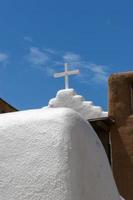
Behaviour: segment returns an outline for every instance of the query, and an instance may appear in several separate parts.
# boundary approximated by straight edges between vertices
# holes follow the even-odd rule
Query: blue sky
[[[133,70],[133,2],[128,0],[111,0],[113,1],[105,0],[101,1],[97,0],[89,1],[91,0],[55,0],[21,0],[5,0],[1,1],[0,12],[0,72],[1,76],[0,81],[0,97],[4,99],[20,110],[35,108],[46,106],[50,98],[54,97],[57,91],[64,88],[64,78],[56,79],[53,78],[53,72],[63,71],[63,63],[67,61],[72,69],[76,68],[80,69],[81,75],[70,77],[70,86],[74,88],[80,94],[84,96],[86,100],[92,100],[94,104],[102,106],[104,110],[108,109],[108,89],[107,80],[110,74],[117,72],[128,71]]]

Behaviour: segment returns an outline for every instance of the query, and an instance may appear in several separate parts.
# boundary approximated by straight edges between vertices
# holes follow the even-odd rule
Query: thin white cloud
[[[111,24],[111,19],[107,19],[106,24],[109,25]]]
[[[27,57],[28,61],[32,64],[37,65],[45,65],[49,59],[49,57],[46,53],[42,51],[38,48],[34,47],[32,47],[31,46],[30,51]]]
[[[7,54],[0,52],[0,62],[4,62],[8,61],[9,56]]]
[[[90,83],[91,81],[95,82],[100,83],[106,82],[108,78],[107,68],[105,66],[101,65],[94,64],[92,63],[87,62],[89,61],[84,61],[80,55],[78,54],[72,53],[72,52],[70,53],[66,53],[63,55],[63,59],[65,63],[66,61],[70,66],[79,68],[81,72],[80,76],[78,76],[80,81],[84,82],[85,83]]]
[[[31,37],[27,36],[24,36],[24,40],[30,42],[32,42],[33,41]]]
[[[47,66],[45,72],[46,70],[47,75],[50,76],[54,76],[52,75],[56,72],[55,71],[54,69]]]
[[[50,54],[56,55],[58,52],[56,50],[49,48],[44,48],[44,51]]]
[[[34,65],[37,69],[44,71],[48,76],[52,76],[54,72],[62,71],[64,70],[63,66],[66,61],[70,67],[71,68],[76,68],[80,70],[80,75],[76,76],[79,80],[81,82],[83,82],[87,84],[91,84],[91,82],[98,83],[104,83],[106,82],[108,78],[108,74],[107,67],[103,66],[105,65],[100,65],[86,61],[81,57],[81,55],[71,52],[60,53],[52,49],[46,49],[46,48],[42,50],[36,47],[32,47],[31,46],[30,51],[27,57],[29,62]]]
[[[108,78],[108,74],[105,66],[101,65],[94,64],[90,64],[89,63],[88,68],[92,73],[93,77],[92,75],[91,81],[92,80],[95,82],[106,82]]]
[[[9,58],[8,54],[1,52],[0,53],[0,62],[1,66],[6,67],[9,62]]]
[[[81,60],[81,59],[80,55],[70,52],[66,53],[63,55],[63,57],[64,61],[71,64],[74,63],[80,62]]]

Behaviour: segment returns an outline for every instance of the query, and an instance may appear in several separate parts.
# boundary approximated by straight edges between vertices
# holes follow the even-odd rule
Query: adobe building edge
[[[112,166],[114,175],[120,194],[127,200],[133,200],[133,72],[126,72],[128,73],[123,73],[115,74],[111,75],[109,79],[109,117],[113,117],[115,120],[115,124],[112,124],[110,134],[112,146]]]

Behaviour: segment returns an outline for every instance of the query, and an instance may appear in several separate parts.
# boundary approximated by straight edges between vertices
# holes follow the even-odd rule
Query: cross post
[[[64,72],[56,73],[54,74],[54,78],[64,77],[65,79],[65,89],[68,89],[69,87],[69,76],[71,75],[75,75],[80,73],[80,71],[78,70],[73,70],[69,71],[68,69],[68,65],[66,62],[64,65]]]

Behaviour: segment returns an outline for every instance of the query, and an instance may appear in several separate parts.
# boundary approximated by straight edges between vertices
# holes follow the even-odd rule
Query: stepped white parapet
[[[93,101],[85,101],[83,97],[81,95],[77,95],[74,89],[66,89],[58,91],[56,97],[50,100],[48,106],[49,107],[55,108],[58,107],[65,107],[70,108],[80,113],[83,118],[86,119],[102,117],[104,117],[108,115],[108,113],[103,111],[102,110],[100,106],[94,106],[92,102]]]
[[[91,126],[77,113],[70,109],[62,108],[47,108],[45,109],[33,110],[0,115],[0,199],[3,200],[120,200],[119,196],[112,174],[107,158],[102,145]]]

